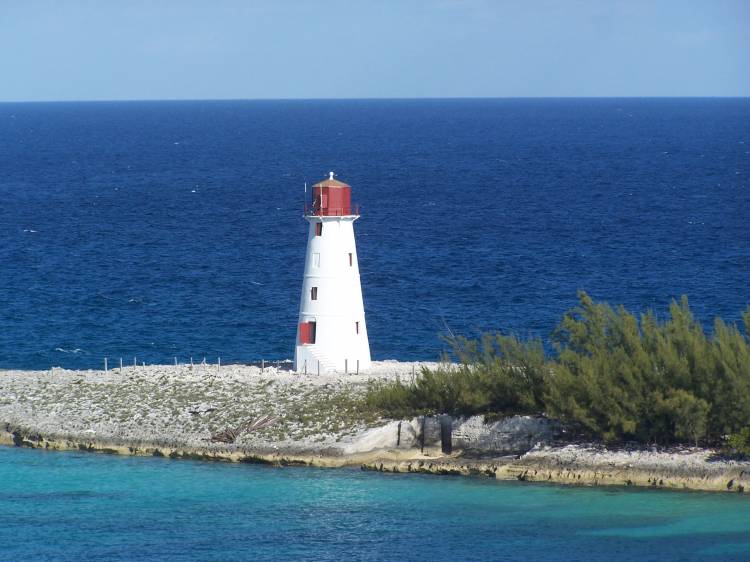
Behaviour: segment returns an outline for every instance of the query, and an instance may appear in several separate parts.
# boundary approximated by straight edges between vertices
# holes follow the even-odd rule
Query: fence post
[[[265,365],[264,359],[262,359],[261,364],[261,373],[265,372],[264,371]]]
[[[402,425],[402,421],[399,421],[398,426],[397,438],[397,442],[396,446],[398,447],[400,446],[401,430]]]
[[[348,374],[348,359],[345,359],[345,374]]]
[[[137,367],[137,358],[138,357],[134,356],[133,364],[134,368]]]
[[[107,358],[105,355],[104,360],[104,370],[106,374],[108,371],[108,365]]]
[[[178,364],[176,355],[174,358],[174,363],[176,367]]]
[[[320,374],[320,362],[321,361],[317,360],[317,373],[319,377]]]
[[[359,363],[360,363],[359,359],[357,359],[356,370],[356,374],[359,375]]]
[[[307,359],[305,359],[304,364],[304,374],[307,375]]]
[[[122,373],[123,363],[122,357],[120,357],[119,364],[119,368],[120,374]]]

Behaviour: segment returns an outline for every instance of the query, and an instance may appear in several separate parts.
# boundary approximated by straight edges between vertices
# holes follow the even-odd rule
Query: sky
[[[431,0],[172,0],[47,1],[35,0],[0,0],[0,101],[200,99],[638,96],[750,96],[750,0]]]

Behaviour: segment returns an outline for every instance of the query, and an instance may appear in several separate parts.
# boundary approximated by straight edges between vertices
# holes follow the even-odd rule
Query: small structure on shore
[[[351,204],[351,187],[335,178],[331,171],[329,177],[313,186],[311,203],[305,206],[305,218],[309,223],[306,258],[297,333],[294,368],[299,372],[357,372],[369,368],[371,363],[353,226],[354,221],[359,218],[359,209]]]

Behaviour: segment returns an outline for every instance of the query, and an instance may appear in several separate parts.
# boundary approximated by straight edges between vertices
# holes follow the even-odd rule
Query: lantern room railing
[[[306,204],[304,210],[305,216],[347,216],[360,215],[360,206],[355,204],[354,204],[349,207],[321,207],[318,205]]]

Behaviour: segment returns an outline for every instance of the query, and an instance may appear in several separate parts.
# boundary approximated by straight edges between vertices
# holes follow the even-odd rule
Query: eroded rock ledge
[[[48,439],[37,433],[28,433],[22,430],[0,431],[0,444],[58,451],[78,451],[107,454],[146,456],[208,461],[239,462],[277,466],[360,467],[364,470],[383,472],[487,477],[496,479],[587,486],[631,486],[666,489],[739,493],[750,492],[750,467],[748,463],[723,460],[710,461],[711,451],[695,450],[678,452],[610,451],[599,447],[571,444],[536,448],[520,456],[473,458],[461,450],[445,456],[436,448],[428,446],[423,453],[418,449],[383,449],[347,454],[340,451],[286,450],[198,449],[187,447],[172,447],[145,443],[131,444],[56,438]],[[580,457],[571,461],[571,454]]]

